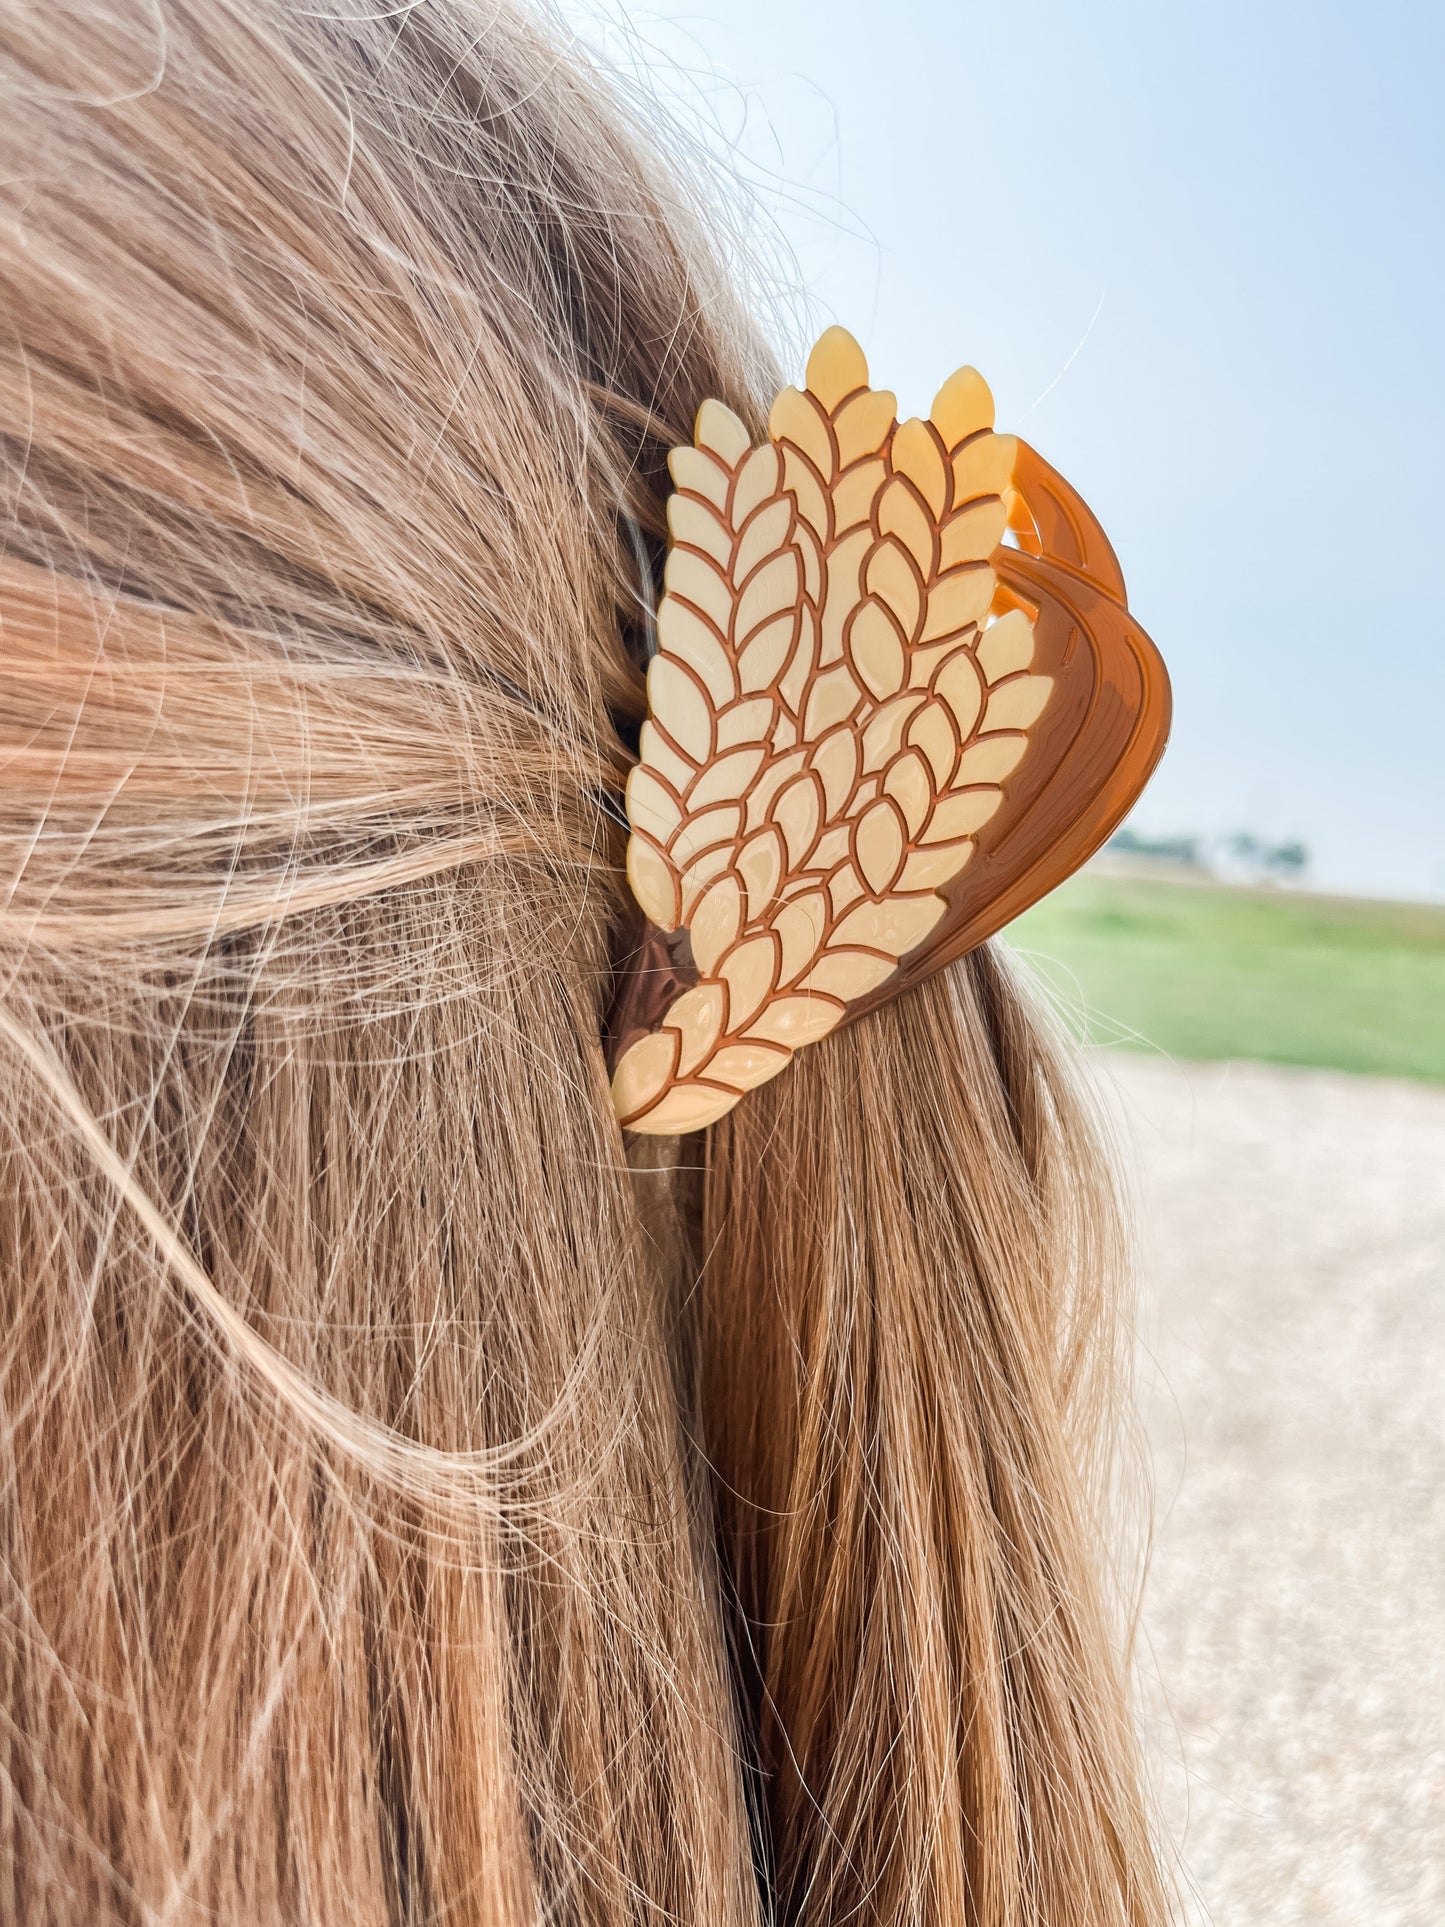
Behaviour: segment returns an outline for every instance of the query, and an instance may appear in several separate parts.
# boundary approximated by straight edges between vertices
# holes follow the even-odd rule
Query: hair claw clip
[[[844,329],[825,331],[808,358],[806,387],[779,393],[761,446],[720,402],[702,404],[693,442],[670,455],[669,546],[638,763],[627,782],[628,880],[649,924],[625,975],[613,1016],[613,1099],[621,1123],[637,1132],[676,1133],[703,1127],[786,1066],[793,1052],[920,981],[981,942],[1078,868],[1123,819],[1160,757],[1167,737],[1171,698],[1163,660],[1127,608],[1123,574],[1101,527],[1071,486],[1023,441],[994,433],[992,395],[976,371],[963,367],[941,387],[927,420],[897,421],[894,395],[869,388],[865,356]]]

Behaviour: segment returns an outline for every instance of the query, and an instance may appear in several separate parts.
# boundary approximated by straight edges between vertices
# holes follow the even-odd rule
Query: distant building
[[[1308,869],[1308,847],[1296,838],[1276,843],[1245,831],[1209,839],[1196,835],[1149,837],[1126,825],[1114,834],[1101,853],[1103,867],[1195,881],[1217,881],[1251,886],[1303,882]]]

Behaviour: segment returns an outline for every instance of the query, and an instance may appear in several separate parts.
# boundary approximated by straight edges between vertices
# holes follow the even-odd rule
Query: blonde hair
[[[1111,1185],[1060,1064],[993,952],[815,1048],[704,1138],[625,1152],[610,1109],[601,1034],[629,915],[615,802],[642,706],[633,524],[657,554],[668,448],[711,394],[755,425],[778,375],[723,270],[704,210],[602,78],[508,0],[330,12],[253,0],[47,5],[0,4],[0,889],[0,1911],[8,1922],[584,1922],[1155,1923],[1163,1911],[1097,1559],[1097,1448],[1117,1341]]]

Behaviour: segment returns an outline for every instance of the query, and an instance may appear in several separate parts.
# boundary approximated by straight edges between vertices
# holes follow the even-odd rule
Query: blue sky
[[[1167,655],[1177,696],[1173,745],[1133,821],[1143,830],[1303,837],[1320,887],[1445,897],[1445,376],[1445,8],[1403,4],[1131,4],[1118,0],[1004,6],[960,0],[656,0],[648,6],[574,0],[629,23],[630,50],[714,145],[734,153],[757,198],[764,231],[779,230],[791,251],[785,286],[805,290],[811,321],[848,324],[906,412],[924,412],[938,381],[963,359],[979,365],[995,390],[1000,426],[1020,429],[1081,488],[1116,541],[1135,609]]]

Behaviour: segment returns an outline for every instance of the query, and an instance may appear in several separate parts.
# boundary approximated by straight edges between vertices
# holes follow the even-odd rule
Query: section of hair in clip
[[[702,1128],[787,1065],[792,1052],[920,980],[980,942],[1074,871],[1123,819],[1164,749],[1171,703],[1163,661],[1128,611],[1120,567],[1098,523],[1069,485],[1020,439],[994,433],[992,395],[974,369],[959,369],[938,392],[928,420],[897,421],[894,395],[869,388],[865,357],[846,330],[829,328],[808,357],[806,388],[779,393],[760,447],[731,410],[711,400],[698,411],[694,444],[672,451],[668,557],[638,763],[627,782],[628,878],[649,925],[626,971],[612,1022],[614,1103],[624,1126],[655,1134]]]

